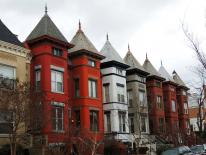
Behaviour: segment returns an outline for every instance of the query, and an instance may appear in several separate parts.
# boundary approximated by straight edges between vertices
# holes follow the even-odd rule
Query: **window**
[[[129,107],[132,107],[133,105],[133,99],[132,90],[128,90],[127,93],[127,102],[129,105]]]
[[[123,75],[123,70],[119,68],[116,68],[116,73],[119,75]]]
[[[95,80],[89,79],[88,83],[89,87],[89,97],[96,98],[97,98],[97,81]]]
[[[0,134],[8,134],[12,132],[13,128],[13,126],[12,113],[7,111],[0,111]]]
[[[76,121],[75,123],[77,128],[80,128],[81,126],[81,117],[80,110],[76,110],[78,111],[75,111],[75,115]]]
[[[176,104],[174,100],[172,100],[172,112],[176,112]]]
[[[163,118],[159,118],[159,128],[160,132],[164,132],[164,119]]]
[[[103,99],[104,103],[108,103],[110,101],[109,88],[109,84],[103,84]]]
[[[134,117],[130,117],[129,115],[129,125],[130,133],[134,133]]]
[[[183,90],[182,93],[182,95],[186,96],[187,94],[187,92]]]
[[[53,104],[52,109],[52,129],[55,131],[63,131],[64,129],[64,107],[58,106],[54,106]]]
[[[126,126],[125,122],[126,116],[126,112],[119,112],[119,131],[122,132],[126,132]]]
[[[104,113],[105,115],[105,131],[107,132],[111,132],[111,118],[110,114],[111,116],[110,112],[106,112]]]
[[[123,103],[125,103],[125,99],[124,92],[125,94],[124,85],[120,84],[119,84],[117,82],[117,96],[118,102]]]
[[[186,102],[184,104],[184,114],[188,114],[188,106]]]
[[[174,93],[175,89],[174,87],[170,87],[170,91],[173,91]]]
[[[52,87],[52,92],[63,92],[63,72],[55,71],[56,70],[51,70],[51,79],[52,85],[51,89]]]
[[[141,90],[139,90],[139,101],[140,105],[144,106],[145,104],[145,91]]]
[[[90,111],[90,130],[93,131],[98,131],[99,130],[98,121],[99,123],[98,119],[99,121],[99,115],[98,117],[99,112],[97,111],[92,111],[94,110]]]
[[[15,86],[16,72],[16,68],[15,68],[11,66],[1,65],[0,63],[0,87],[3,87],[9,89],[13,89]]]
[[[96,62],[93,60],[89,59],[88,61],[88,65],[94,67],[96,66]]]
[[[157,107],[160,109],[162,109],[162,96],[157,96]]]
[[[80,95],[80,90],[79,83],[79,79],[74,79],[75,91],[75,97],[79,97]]]
[[[139,82],[145,83],[146,81],[144,77],[139,76],[137,77]]]
[[[160,81],[156,81],[156,86],[160,88],[161,88],[161,82]]]
[[[41,71],[40,70],[36,70],[35,73],[35,88],[37,91],[41,89],[41,82],[40,84],[41,78]]]
[[[141,116],[141,132],[147,132],[147,127],[146,126],[147,122],[147,118],[145,116]]]
[[[62,49],[56,48],[54,47],[52,51],[53,55],[57,56],[61,56],[59,57],[63,56],[63,52]]]

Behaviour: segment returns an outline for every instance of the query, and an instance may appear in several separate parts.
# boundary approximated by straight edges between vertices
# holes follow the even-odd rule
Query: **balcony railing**
[[[15,88],[16,84],[16,80],[14,79],[10,79],[6,77],[0,76],[0,90],[2,88],[6,89],[10,89],[11,90]]]

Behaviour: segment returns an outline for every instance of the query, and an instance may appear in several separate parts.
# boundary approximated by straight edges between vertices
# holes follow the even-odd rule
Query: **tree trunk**
[[[10,145],[11,153],[11,155],[16,155],[16,143],[12,142]]]

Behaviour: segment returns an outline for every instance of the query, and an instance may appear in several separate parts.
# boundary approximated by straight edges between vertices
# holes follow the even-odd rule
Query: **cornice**
[[[25,58],[26,58],[29,62],[31,57],[30,53],[30,50],[27,49],[20,46],[19,46],[6,42],[0,40],[0,51],[15,55],[16,56],[24,57]]]

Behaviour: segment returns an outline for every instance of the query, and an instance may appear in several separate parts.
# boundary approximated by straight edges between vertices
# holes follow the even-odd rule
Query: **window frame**
[[[91,98],[98,98],[98,80],[96,79],[89,78],[88,81],[88,96]],[[95,86],[93,85],[95,82]],[[92,89],[95,88],[95,90]]]
[[[36,91],[40,91],[41,89],[41,69],[36,69],[35,72],[35,89]]]
[[[171,100],[171,103],[172,107],[171,108],[172,112],[176,112],[176,104],[175,100]],[[173,105],[173,103],[174,103],[174,104]]]
[[[65,103],[56,102],[52,102],[52,110],[51,108],[52,112],[52,117],[51,115],[52,121],[52,130],[55,132],[64,132],[64,124],[65,126],[64,121],[64,106],[56,105],[54,104],[63,104]],[[61,123],[61,127],[63,128],[59,128],[59,123]],[[61,116],[59,116],[59,111],[61,112]]]
[[[99,111],[97,110],[90,110],[90,131],[94,132],[98,132],[99,130]]]
[[[64,72],[53,69],[51,69],[51,92],[58,93],[64,93]],[[61,77],[62,81],[60,82],[57,81],[57,76],[58,74],[62,76]],[[61,85],[61,89],[59,92],[58,87],[58,83],[62,84]],[[55,77],[54,79],[55,79],[53,82],[53,77],[52,77],[54,73]],[[54,90],[53,87],[53,83],[54,85]]]
[[[109,91],[110,93],[109,88],[110,84],[108,83],[104,84],[103,85],[103,102],[106,103],[110,102],[110,96]],[[107,91],[106,92],[106,90],[107,90]]]
[[[88,59],[88,65],[92,67],[96,67],[96,61],[92,59]]]
[[[53,47],[52,48],[52,54],[55,56],[59,57],[63,57],[63,50],[61,48]]]
[[[119,122],[119,132],[123,133],[126,132],[126,112],[122,111],[120,111],[118,112]]]
[[[74,94],[76,98],[80,97],[80,82],[79,78],[75,78],[74,81]]]

